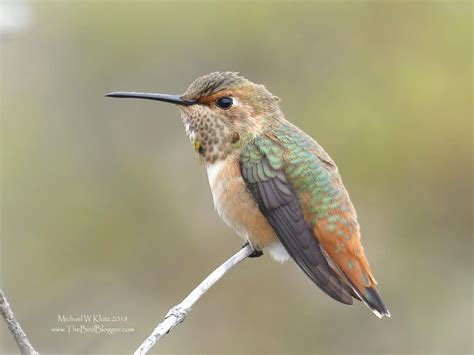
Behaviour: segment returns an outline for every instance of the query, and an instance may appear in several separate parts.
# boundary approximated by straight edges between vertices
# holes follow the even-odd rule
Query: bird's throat
[[[213,164],[218,161],[226,159],[236,148],[236,144],[240,138],[236,132],[232,132],[226,125],[210,116],[200,115],[192,116],[194,115],[188,113],[182,116],[186,133],[194,147],[195,151],[200,155],[201,159],[206,165]]]

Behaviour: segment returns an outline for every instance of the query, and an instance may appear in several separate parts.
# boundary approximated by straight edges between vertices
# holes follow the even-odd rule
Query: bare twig
[[[27,354],[36,355],[38,354],[32,346],[29,341],[26,335],[22,329],[14,314],[11,309],[9,304],[2,290],[0,288],[0,311],[6,323],[9,330],[13,336],[22,354]]]
[[[136,355],[142,355],[147,353],[155,344],[162,337],[168,333],[185,319],[192,307],[214,284],[232,268],[254,252],[253,248],[249,244],[235,254],[215,270],[200,283],[182,302],[169,310],[164,319],[153,331],[152,333],[133,354]]]

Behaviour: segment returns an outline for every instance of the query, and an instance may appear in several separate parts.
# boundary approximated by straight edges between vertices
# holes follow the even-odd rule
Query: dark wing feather
[[[353,303],[350,289],[329,265],[321,249],[319,242],[304,219],[302,209],[296,193],[283,172],[273,169],[269,163],[265,155],[258,161],[241,164],[242,175],[250,192],[256,201],[261,212],[268,220],[285,249],[312,281],[331,297],[340,302],[347,304]]]

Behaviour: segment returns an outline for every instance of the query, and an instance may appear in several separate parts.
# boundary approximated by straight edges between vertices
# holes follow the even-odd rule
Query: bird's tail
[[[340,277],[348,287],[350,291],[352,297],[363,302],[378,318],[391,317],[390,312],[384,304],[375,287],[375,280],[373,287],[363,287],[362,286],[360,290],[339,267],[331,260],[326,252],[324,252],[325,257],[328,261],[332,269],[335,270]]]
[[[356,289],[356,292],[359,296],[362,301],[378,318],[382,318],[383,316],[390,317],[391,315],[387,308],[384,304],[377,291],[375,287],[366,287],[362,295]]]

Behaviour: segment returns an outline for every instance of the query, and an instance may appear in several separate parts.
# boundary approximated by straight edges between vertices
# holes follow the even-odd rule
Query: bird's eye
[[[233,102],[233,99],[230,97],[220,97],[216,102],[217,107],[218,107],[221,109],[228,109],[232,106]]]

